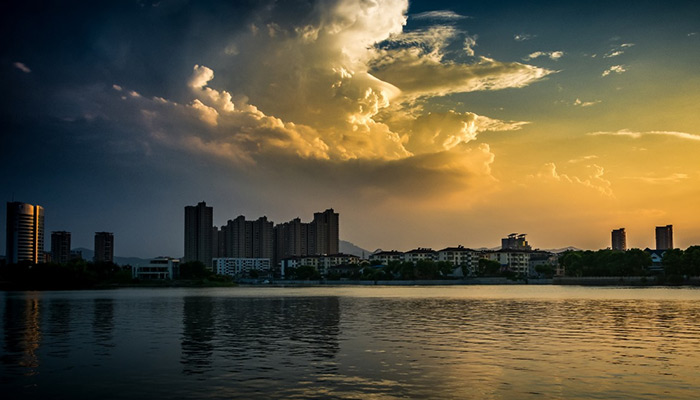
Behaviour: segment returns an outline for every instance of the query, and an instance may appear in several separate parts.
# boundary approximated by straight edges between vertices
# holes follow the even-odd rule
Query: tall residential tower
[[[626,251],[626,235],[625,228],[620,228],[612,231],[612,249],[620,251]]]
[[[8,263],[17,263],[23,261],[29,261],[35,263],[43,262],[44,242],[44,211],[43,207],[19,202],[7,202],[7,209],[6,232],[6,255]]]
[[[205,202],[201,202],[194,206],[185,206],[185,247],[184,262],[199,261],[209,268],[212,268],[213,250],[213,207],[207,206]]]
[[[664,250],[673,249],[673,230],[672,225],[667,225],[665,226],[657,226],[655,230],[656,242],[656,250]]]
[[[114,238],[113,233],[109,232],[95,232],[94,243],[94,262],[113,262],[114,256]]]
[[[71,259],[71,233],[66,231],[54,231],[51,235],[51,261],[55,263],[63,264],[68,263]]]

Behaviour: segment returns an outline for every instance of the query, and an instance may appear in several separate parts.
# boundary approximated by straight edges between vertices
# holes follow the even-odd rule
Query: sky
[[[683,249],[700,241],[700,3],[691,1],[571,2],[348,0],[272,1],[31,1],[0,4],[0,90],[0,195],[5,199],[45,206],[46,231],[72,231],[73,247],[92,248],[94,231],[114,231],[116,254],[123,256],[181,256],[184,252],[184,207],[203,201],[214,208],[215,226],[241,215],[253,220],[264,215],[277,224],[299,217],[308,223],[316,212],[331,208],[340,213],[340,237],[368,250],[450,246],[495,247],[510,232],[526,233],[533,248],[609,248],[611,229],[626,227],[628,247],[654,247],[654,226],[673,224],[675,245]],[[5,229],[0,232],[0,255],[5,253]]]

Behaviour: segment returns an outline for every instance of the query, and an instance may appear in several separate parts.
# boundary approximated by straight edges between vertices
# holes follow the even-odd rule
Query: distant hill
[[[568,246],[568,247],[557,249],[547,249],[544,251],[548,251],[554,253],[562,253],[568,251],[581,251],[581,249],[572,246]]]
[[[121,266],[126,265],[144,265],[149,263],[150,259],[146,259],[134,257],[126,257],[114,256],[114,263]],[[87,261],[92,261],[94,257],[94,251],[90,249],[84,248],[76,248],[71,251],[80,251],[82,254],[82,258]]]
[[[372,252],[361,248],[350,242],[342,240],[340,240],[339,245],[339,251],[342,253],[354,255],[360,257],[368,257]]]

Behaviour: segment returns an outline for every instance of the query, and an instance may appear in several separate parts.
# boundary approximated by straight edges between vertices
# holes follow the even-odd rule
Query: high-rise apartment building
[[[314,213],[314,219],[311,224],[312,230],[312,235],[313,243],[310,243],[310,255],[326,255],[337,254],[339,251],[339,214],[335,213],[333,209],[328,209],[323,212]]]
[[[286,223],[276,225],[274,228],[275,254],[275,266],[280,260],[291,257],[297,257],[315,255],[331,255],[339,253],[339,214],[332,209],[328,209],[323,212],[314,213],[314,218],[312,222],[308,223],[304,223],[298,218],[292,220]]]
[[[222,257],[235,258],[268,258],[272,260],[274,258],[273,235],[273,222],[267,220],[267,217],[263,216],[254,221],[247,221],[244,216],[240,216],[233,220],[229,220],[226,226],[222,227],[222,232],[225,244]]]
[[[66,231],[54,231],[51,235],[51,262],[63,264],[68,263],[71,259],[71,233]]]
[[[23,261],[29,261],[35,263],[43,262],[44,242],[44,211],[43,207],[19,202],[7,202],[7,208],[6,231],[6,255],[8,263],[17,263]]]
[[[612,230],[611,236],[612,244],[612,249],[620,251],[626,251],[627,247],[626,246],[626,235],[625,228],[620,228],[618,229]]]
[[[673,249],[673,230],[672,225],[667,225],[665,226],[657,226],[655,231],[656,241],[656,250],[664,250]]]
[[[201,202],[194,206],[185,206],[185,249],[184,262],[199,261],[209,268],[212,268],[213,234],[213,208],[206,205],[206,202]]]
[[[114,238],[113,233],[109,232],[95,232],[94,241],[94,262],[113,262],[114,258]]]

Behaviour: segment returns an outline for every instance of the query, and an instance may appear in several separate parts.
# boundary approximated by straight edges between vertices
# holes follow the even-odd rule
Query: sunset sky
[[[310,1],[160,1],[17,3],[0,5],[2,92],[0,158],[1,197],[45,206],[46,230],[71,230],[74,247],[92,247],[94,231],[114,231],[116,254],[126,256],[183,255],[184,207],[204,200],[213,207],[216,226],[241,214],[252,220],[265,215],[277,224],[298,217],[309,222],[314,212],[333,207],[340,215],[340,237],[369,250],[451,246],[494,247],[510,232],[527,233],[532,247],[601,249],[610,246],[610,230],[626,227],[628,247],[654,247],[654,226],[673,224],[676,247],[700,244],[700,3],[692,1],[570,2],[348,0]],[[5,212],[1,212],[0,255],[5,253]]]

